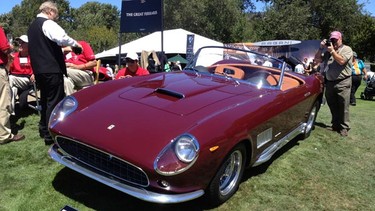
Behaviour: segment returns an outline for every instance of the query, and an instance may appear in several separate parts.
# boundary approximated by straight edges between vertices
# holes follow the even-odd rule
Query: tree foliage
[[[251,1],[235,0],[223,0],[219,1],[203,0],[170,0],[165,1],[164,16],[165,28],[169,29],[176,28],[182,28],[217,40],[225,43],[242,40],[246,37],[247,21],[247,15],[245,11],[252,7]]]

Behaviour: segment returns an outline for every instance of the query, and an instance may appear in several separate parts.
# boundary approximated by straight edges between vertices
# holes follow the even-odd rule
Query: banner
[[[195,38],[194,34],[188,34],[187,37],[186,55],[186,59],[190,62],[193,59],[194,55],[194,38]]]
[[[147,32],[162,31],[162,0],[122,0],[120,31],[121,33],[128,32]]]

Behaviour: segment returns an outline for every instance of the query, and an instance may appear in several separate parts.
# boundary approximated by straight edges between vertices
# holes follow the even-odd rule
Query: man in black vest
[[[39,8],[40,12],[37,17],[28,29],[29,49],[30,58],[36,81],[41,93],[41,105],[42,109],[41,114],[41,118],[39,124],[39,130],[40,136],[44,139],[46,146],[54,143],[48,130],[48,122],[53,109],[65,96],[64,87],[64,75],[67,75],[62,46],[72,46],[82,48],[82,47],[78,42],[67,35],[64,29],[59,26],[54,20],[58,18],[58,11],[56,3],[49,1],[45,1]]]

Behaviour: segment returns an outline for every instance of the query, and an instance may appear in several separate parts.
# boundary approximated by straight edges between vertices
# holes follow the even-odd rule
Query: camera
[[[72,51],[76,54],[78,55],[82,53],[82,48],[76,47],[72,47]]]
[[[325,45],[327,46],[331,46],[331,42],[333,45],[333,43],[330,39],[326,39],[326,41]]]

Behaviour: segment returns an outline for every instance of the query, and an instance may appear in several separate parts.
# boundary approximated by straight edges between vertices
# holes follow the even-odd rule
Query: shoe
[[[347,129],[343,129],[339,131],[340,135],[344,137],[348,136],[348,132]]]
[[[355,106],[356,106],[356,103],[350,103],[350,105]]]
[[[44,141],[46,146],[52,145],[54,142],[54,140],[50,139],[45,139]]]
[[[8,140],[13,141],[15,142],[20,141],[25,139],[25,136],[22,134],[17,134],[13,136],[14,137]]]
[[[0,140],[0,145],[7,144],[7,143],[20,141],[25,139],[25,136],[21,134],[17,134],[12,137],[12,138],[1,141]]]
[[[7,140],[0,141],[0,145],[3,145],[11,142],[10,139],[5,139]]]

